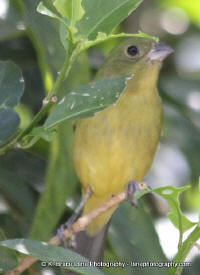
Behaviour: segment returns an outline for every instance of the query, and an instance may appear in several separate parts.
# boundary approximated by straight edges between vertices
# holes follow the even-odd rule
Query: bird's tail
[[[104,250],[109,223],[108,223],[94,236],[90,236],[84,231],[79,232],[76,237],[76,246],[77,244],[75,251],[88,259],[92,261],[102,261],[103,259]]]

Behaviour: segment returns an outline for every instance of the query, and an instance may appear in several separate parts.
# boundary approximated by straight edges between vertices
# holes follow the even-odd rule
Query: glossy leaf
[[[45,123],[45,127],[49,128],[69,119],[74,119],[86,117],[94,115],[97,112],[102,110],[111,105],[115,103],[126,86],[126,82],[128,75],[122,77],[106,79],[91,83],[74,90],[70,93],[61,99],[61,100],[52,112]]]
[[[16,251],[23,253],[23,254],[32,256],[39,260],[44,261],[52,262],[56,265],[56,262],[63,263],[68,263],[69,265],[68,267],[64,266],[62,266],[62,268],[67,269],[69,269],[77,272],[81,274],[94,275],[92,274],[102,275],[103,273],[97,268],[91,266],[79,267],[74,265],[77,263],[85,263],[89,265],[88,260],[80,255],[66,248],[59,247],[48,244],[44,242],[42,242],[26,239],[14,239],[10,240],[7,240],[0,242],[0,246],[7,247]]]
[[[85,13],[81,20],[76,24],[77,28],[80,35],[86,39],[92,40],[96,39],[99,32],[102,32],[108,35],[115,27],[119,25],[121,21],[125,19],[133,10],[135,10],[142,1],[143,0],[98,0],[94,1],[88,0],[82,0],[82,6],[85,12]]]
[[[24,82],[21,71],[14,63],[9,61],[7,62],[0,62],[0,146],[4,144],[16,131],[19,125],[20,120],[18,115],[11,109],[17,105],[23,93],[24,89]]]

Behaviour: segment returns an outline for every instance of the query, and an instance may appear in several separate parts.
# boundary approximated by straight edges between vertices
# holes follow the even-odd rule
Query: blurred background
[[[117,28],[116,32],[122,31],[132,33],[140,31],[159,37],[161,41],[173,47],[174,52],[164,63],[158,84],[160,93],[164,103],[164,126],[161,140],[153,166],[145,179],[152,188],[167,185],[182,186],[190,183],[192,188],[181,196],[181,206],[185,214],[193,221],[197,221],[200,207],[199,179],[200,169],[200,0],[175,0],[147,0]],[[8,153],[0,158],[0,226],[4,231],[6,238],[14,238],[29,237],[43,240],[47,240],[59,225],[69,217],[80,198],[80,187],[73,168],[71,155],[73,139],[73,131],[71,121],[61,126],[51,142],[41,140],[31,148],[25,151],[17,150]],[[44,95],[49,90],[62,64],[65,51],[59,37],[59,24],[54,20],[37,13],[36,8],[39,1],[23,0],[0,0],[0,60],[12,60],[22,69],[25,82],[25,92],[21,102],[16,108],[21,118],[21,130],[25,127],[41,106]],[[177,251],[178,239],[178,232],[166,217],[168,206],[166,202],[159,197],[148,194],[139,204],[139,209],[131,209],[127,203],[123,203],[113,217],[110,229],[105,257],[105,261],[164,261],[171,260]],[[82,54],[72,69],[70,76],[63,86],[60,96],[73,88],[89,82],[93,77],[103,61],[106,54],[119,41],[111,41],[92,48],[86,53]],[[199,274],[200,260],[198,248],[193,248],[187,260],[193,262],[190,270],[185,268],[183,274]],[[166,270],[162,269],[143,269],[139,268],[136,274],[165,274]],[[133,270],[129,267],[123,270],[105,269],[109,274],[132,274]],[[41,269],[38,263],[35,268],[42,274],[63,274],[57,269]]]

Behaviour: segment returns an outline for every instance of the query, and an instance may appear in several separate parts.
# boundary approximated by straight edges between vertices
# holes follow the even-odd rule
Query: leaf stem
[[[189,252],[195,244],[195,243],[200,237],[200,228],[198,224],[193,231],[192,231],[188,237],[183,243],[177,254],[173,260],[173,262],[178,263],[183,263],[185,259]],[[180,266],[182,265],[175,267],[171,267],[168,273],[168,275],[180,275],[182,271],[183,267],[184,266]]]
[[[38,123],[47,113],[52,106],[56,103],[57,99],[56,95],[57,95],[64,80],[68,75],[71,68],[78,54],[77,47],[76,48],[72,47],[75,46],[71,44],[68,51],[66,55],[65,61],[61,70],[57,77],[57,78],[54,85],[52,89],[47,95],[45,99],[43,100],[43,104],[40,110],[35,116],[29,125],[12,140],[10,142],[0,149],[0,155],[2,155],[10,150],[15,148],[19,148],[23,147],[20,143],[23,137],[27,134],[31,132],[31,131]],[[37,141],[36,138],[35,141]]]

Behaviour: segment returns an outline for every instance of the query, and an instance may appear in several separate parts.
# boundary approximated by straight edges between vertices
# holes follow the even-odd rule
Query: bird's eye
[[[136,56],[138,53],[139,52],[137,47],[133,45],[132,45],[128,47],[127,50],[128,55],[132,57]]]

